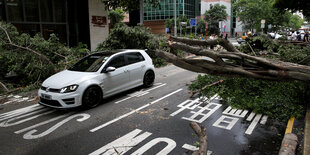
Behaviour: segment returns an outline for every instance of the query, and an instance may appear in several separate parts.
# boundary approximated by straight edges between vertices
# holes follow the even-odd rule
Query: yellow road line
[[[285,133],[285,134],[293,132],[292,131],[292,130],[294,122],[295,117],[293,117],[289,119]]]

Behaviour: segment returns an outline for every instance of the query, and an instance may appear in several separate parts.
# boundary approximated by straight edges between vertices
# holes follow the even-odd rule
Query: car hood
[[[81,72],[65,70],[53,75],[44,81],[42,85],[45,87],[47,87],[59,89],[70,85],[76,84],[80,85],[79,84],[84,81],[92,78],[96,76],[97,75],[93,72]]]

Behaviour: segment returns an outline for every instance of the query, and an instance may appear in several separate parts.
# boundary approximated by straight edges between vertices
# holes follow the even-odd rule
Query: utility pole
[[[143,4],[143,0],[139,0],[140,4],[140,24],[143,25],[144,21],[144,16],[143,18],[144,14]]]
[[[177,37],[177,29],[176,16],[176,0],[174,0],[174,36]]]

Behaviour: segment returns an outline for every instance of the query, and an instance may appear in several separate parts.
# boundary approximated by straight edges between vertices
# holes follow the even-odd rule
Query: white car
[[[102,99],[123,91],[128,90],[143,85],[147,87],[152,86],[155,78],[154,66],[152,60],[144,50],[115,50],[115,51],[95,53],[85,57],[71,67],[52,76],[45,80],[38,92],[40,99],[39,104],[55,108],[71,108],[79,106],[94,107],[100,103]]]

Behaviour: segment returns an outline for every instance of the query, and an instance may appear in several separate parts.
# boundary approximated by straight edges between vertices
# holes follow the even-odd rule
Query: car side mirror
[[[116,68],[111,66],[107,68],[104,70],[104,73],[112,72],[116,70]]]

